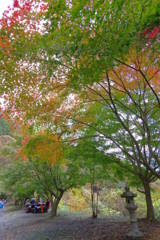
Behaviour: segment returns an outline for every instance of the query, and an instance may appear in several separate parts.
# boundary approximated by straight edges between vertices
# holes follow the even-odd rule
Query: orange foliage
[[[115,87],[123,92],[130,90],[138,89],[138,86],[149,88],[146,81],[146,79],[149,83],[152,82],[152,86],[154,87],[155,92],[158,92],[160,87],[159,75],[160,73],[160,68],[157,63],[159,62],[159,57],[157,53],[155,53],[151,57],[151,53],[149,51],[145,51],[137,52],[132,50],[130,52],[128,60],[118,66],[114,69],[109,72],[109,78],[113,80],[114,84]]]
[[[63,151],[62,142],[58,135],[48,135],[45,133],[41,133],[41,135],[35,135],[29,139],[28,138],[25,138],[23,142],[24,144],[22,148],[21,155],[23,151],[23,153],[25,153],[33,158],[39,157],[40,161],[46,161],[51,165],[57,161],[60,161],[63,157]],[[25,145],[28,141],[29,142],[29,146],[26,151]]]

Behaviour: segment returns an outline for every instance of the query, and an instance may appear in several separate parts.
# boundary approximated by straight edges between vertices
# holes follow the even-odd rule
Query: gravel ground
[[[130,222],[124,217],[103,217],[96,219],[90,218],[88,214],[82,213],[78,213],[66,212],[58,211],[57,217],[51,217],[49,213],[38,214],[30,213],[25,213],[25,210],[10,210],[8,206],[3,215],[3,223],[5,240],[69,240],[88,240],[92,239],[103,240],[127,240],[126,234],[131,230]],[[145,220],[137,223],[139,228],[145,235],[145,239],[154,239],[158,240],[158,238],[151,238],[149,233],[156,232],[154,231],[160,228],[160,227],[155,224],[146,223]]]

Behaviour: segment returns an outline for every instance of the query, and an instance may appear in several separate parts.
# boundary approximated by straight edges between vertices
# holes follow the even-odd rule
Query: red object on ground
[[[43,212],[43,207],[44,206],[40,205],[41,211],[42,214]]]

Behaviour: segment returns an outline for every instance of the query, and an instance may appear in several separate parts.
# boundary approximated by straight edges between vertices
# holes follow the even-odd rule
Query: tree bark
[[[24,208],[25,206],[25,204],[26,196],[23,196],[23,200],[21,202],[21,208]]]
[[[96,218],[96,215],[94,207],[94,183],[91,183],[91,198],[92,212],[92,218]]]
[[[15,201],[15,205],[19,205],[19,200],[17,198]]]
[[[64,192],[61,192],[59,196],[58,197],[57,199],[56,196],[53,202],[53,194],[51,197],[51,216],[56,216],[57,215],[57,211],[58,205],[62,197]]]
[[[155,221],[155,216],[154,209],[152,201],[151,193],[149,185],[149,182],[148,181],[143,179],[143,183],[145,192],[146,203],[147,207],[147,215],[146,219],[149,221]]]

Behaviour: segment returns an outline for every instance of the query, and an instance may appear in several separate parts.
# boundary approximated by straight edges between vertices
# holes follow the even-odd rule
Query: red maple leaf
[[[17,8],[15,7],[19,8],[20,7],[19,2],[18,0],[14,0],[13,5],[14,8]]]
[[[150,39],[151,38],[155,37],[158,33],[160,28],[156,26],[157,27],[153,27],[155,28],[151,31],[149,37],[150,35]]]
[[[142,31],[143,36],[144,35],[146,35],[148,31],[148,28]]]
[[[30,11],[31,10],[31,6],[29,2],[27,2],[26,1],[25,6],[26,11]]]
[[[19,15],[17,11],[14,13],[14,17],[18,19],[19,17]]]

